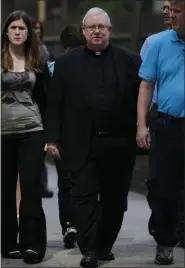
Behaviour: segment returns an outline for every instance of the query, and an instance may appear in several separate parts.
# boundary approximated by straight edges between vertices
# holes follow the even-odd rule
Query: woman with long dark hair
[[[40,189],[40,180],[45,156],[44,147],[45,143],[44,134],[44,122],[45,112],[47,105],[47,87],[49,83],[50,77],[47,65],[40,49],[36,35],[32,27],[31,21],[28,15],[22,11],[15,11],[9,15],[2,30],[1,49],[2,62],[1,63],[1,96],[2,112],[1,131],[2,153],[2,245],[1,249],[3,258],[23,258],[25,262],[30,263],[40,262],[44,258],[46,249],[46,227],[45,216],[43,210]],[[19,244],[17,240],[18,232],[18,227],[16,205],[16,187],[18,171],[20,180],[21,196],[19,215]]]

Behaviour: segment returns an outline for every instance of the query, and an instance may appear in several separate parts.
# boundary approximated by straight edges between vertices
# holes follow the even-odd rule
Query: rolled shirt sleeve
[[[144,55],[142,64],[139,71],[139,77],[147,81],[152,82],[156,82],[157,78],[157,70],[158,62],[159,44],[157,38],[154,38],[156,39],[152,41],[147,49],[146,54]]]
[[[142,59],[143,60],[146,54],[146,52],[147,52],[150,45],[150,43],[153,38],[153,36],[148,36],[150,37],[146,38],[145,42],[144,42],[140,52],[140,55]]]

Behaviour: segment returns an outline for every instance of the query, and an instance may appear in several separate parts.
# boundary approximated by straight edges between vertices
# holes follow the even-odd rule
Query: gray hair
[[[111,26],[111,23],[110,18],[107,12],[106,12],[102,9],[98,7],[94,7],[89,10],[87,12],[84,17],[82,21],[82,26],[83,26],[85,25],[85,21],[88,16],[91,15],[93,16],[94,14],[94,16],[99,15],[104,15],[106,17],[107,21],[107,26]]]

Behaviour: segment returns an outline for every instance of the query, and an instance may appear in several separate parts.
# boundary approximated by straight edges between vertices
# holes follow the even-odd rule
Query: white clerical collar
[[[107,46],[107,47],[101,50],[96,51],[96,50],[91,49],[87,46],[85,46],[85,51],[86,51],[91,55],[96,57],[100,57],[101,55],[105,55],[108,51],[110,47],[110,45]]]

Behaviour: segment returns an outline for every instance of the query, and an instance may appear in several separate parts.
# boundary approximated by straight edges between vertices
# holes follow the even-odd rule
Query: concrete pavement
[[[155,253],[155,244],[152,238],[148,234],[147,227],[147,223],[150,213],[149,209],[144,196],[133,192],[130,192],[129,196],[128,211],[125,216],[124,222],[117,241],[113,250],[117,260],[109,262],[100,262],[101,267],[142,267],[142,268],[159,267],[153,264],[153,260]],[[77,248],[70,250],[64,249],[59,222],[58,215],[57,190],[57,179],[55,169],[51,164],[48,164],[49,183],[52,190],[56,193],[53,199],[43,199],[44,208],[47,219],[48,243],[47,253],[44,262],[36,265],[29,265],[35,267],[78,267],[81,257]],[[184,250],[176,247],[175,254],[175,264],[169,267],[175,268],[184,267]],[[2,259],[2,267],[29,267],[21,260],[14,260]]]

